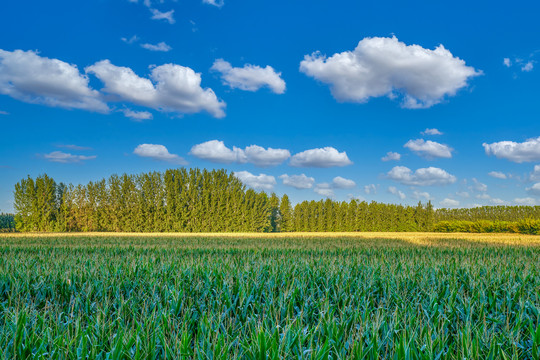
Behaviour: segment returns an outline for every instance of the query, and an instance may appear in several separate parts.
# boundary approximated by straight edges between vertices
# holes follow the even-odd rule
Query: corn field
[[[0,234],[0,358],[21,359],[389,359],[538,359],[540,354],[540,242],[533,236],[444,234],[440,235],[418,234],[400,238],[391,234],[366,236],[271,235],[184,236],[60,235]]]

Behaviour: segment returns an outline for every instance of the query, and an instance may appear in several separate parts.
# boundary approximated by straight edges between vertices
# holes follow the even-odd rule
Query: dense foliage
[[[477,221],[481,220],[490,221],[506,221],[513,222],[525,219],[540,219],[540,206],[482,206],[482,207],[447,209],[448,208],[438,209],[435,213],[434,218],[435,222],[444,221]]]
[[[432,230],[438,232],[459,232],[482,233],[510,233],[533,234],[535,235],[540,234],[540,220],[536,219],[524,219],[517,221],[490,221],[486,220],[468,221],[459,220],[449,221],[441,221],[435,224]]]
[[[0,213],[0,232],[11,232],[15,230],[15,223],[14,216],[13,214],[5,213]]]
[[[258,193],[245,187],[237,178],[223,170],[208,171],[178,169],[168,170],[164,173],[154,172],[137,175],[114,175],[107,179],[76,186],[59,184],[45,174],[34,179],[29,177],[16,184],[14,205],[16,210],[16,225],[18,231],[99,231],[154,232],[170,231],[177,232],[256,232],[269,231],[271,227],[270,219],[269,198],[265,193]]]
[[[240,238],[108,237],[0,237],[0,357],[6,359],[42,358],[53,359],[334,359],[538,359],[540,348],[540,248],[536,246],[497,245],[456,239],[416,243],[390,239],[326,238],[266,238],[262,235],[256,238]]]
[[[34,179],[29,176],[15,185],[16,230],[21,231],[103,231],[126,232],[285,232],[388,231],[511,232],[540,234],[540,206],[489,206],[466,209],[433,209],[431,203],[409,206],[352,200],[340,202],[329,199],[317,201],[305,201],[292,206],[287,195],[279,197],[248,189],[233,175],[224,170],[174,169],[163,173],[155,172],[132,175],[112,176],[107,179],[76,186],[57,183],[45,174]]]
[[[341,202],[326,200],[299,203],[293,208],[287,196],[279,197],[248,189],[235,177],[223,170],[216,171],[176,169],[162,173],[156,172],[133,175],[112,176],[108,179],[77,186],[58,184],[45,174],[34,179],[29,176],[15,185],[16,226],[19,231],[105,231],[142,232],[236,232],[347,231],[426,231],[432,226],[433,210],[430,203],[414,207],[372,202]]]

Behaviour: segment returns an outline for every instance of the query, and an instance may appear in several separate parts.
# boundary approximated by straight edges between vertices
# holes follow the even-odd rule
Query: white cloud
[[[175,23],[174,14],[174,10],[171,10],[166,12],[162,12],[156,9],[152,8],[148,9],[150,10],[152,14],[151,19],[156,20],[164,20],[168,22],[170,23],[168,24],[173,24]]]
[[[440,205],[447,208],[451,207],[455,207],[459,206],[460,202],[456,200],[448,198],[446,198],[438,203],[440,204]]]
[[[313,184],[315,183],[315,179],[313,177],[309,177],[304,174],[298,175],[294,175],[290,176],[286,174],[284,174],[278,177],[282,180],[284,185],[290,186],[295,188],[298,189],[307,189],[312,188]]]
[[[442,158],[451,158],[453,149],[447,145],[432,141],[431,140],[425,141],[422,139],[418,139],[414,140],[410,140],[403,146],[409,149],[418,155],[427,159]]]
[[[274,176],[263,174],[255,175],[247,171],[240,171],[238,172],[234,172],[234,174],[240,181],[246,185],[255,189],[268,190],[272,190],[276,182]]]
[[[499,179],[507,179],[507,175],[501,172],[497,171],[492,171],[487,174],[490,176]]]
[[[332,187],[338,189],[348,189],[353,188],[357,185],[356,184],[353,180],[347,179],[340,176],[338,176],[333,179],[332,183]]]
[[[421,186],[442,185],[446,185],[454,183],[456,181],[456,177],[442,169],[434,167],[422,168],[418,169],[414,172],[409,168],[402,166],[397,166],[388,171],[387,177],[392,180],[399,182],[405,185]]]
[[[53,151],[52,153],[46,154],[43,155],[45,159],[52,162],[67,163],[74,163],[81,162],[87,160],[91,160],[96,158],[96,156],[92,156],[74,155],[72,154],[59,151]]]
[[[413,198],[418,199],[418,200],[422,199],[422,198],[426,200],[426,201],[431,199],[431,195],[427,192],[423,192],[416,190],[413,193]]]
[[[291,156],[289,150],[283,149],[264,148],[260,146],[256,145],[250,145],[243,150],[245,155],[246,160],[245,161],[261,167],[272,166],[279,165]]]
[[[406,196],[403,192],[399,190],[395,187],[394,186],[390,186],[389,188],[388,186],[388,192],[392,194],[397,196],[398,197],[402,200],[403,200],[407,197]]]
[[[503,158],[513,162],[521,163],[523,162],[540,161],[540,137],[529,139],[521,143],[510,141],[502,141],[489,144],[485,143],[482,144],[487,155],[493,155],[499,158]]]
[[[485,192],[488,190],[488,186],[486,184],[479,182],[476,178],[472,178],[473,184],[470,188],[472,190],[481,192]]]
[[[487,200],[491,200],[491,196],[490,195],[486,193],[481,193],[483,194],[479,194],[475,196],[478,199]]]
[[[335,54],[328,58],[317,52],[310,55],[306,55],[300,65],[300,71],[322,82],[330,85],[332,94],[338,101],[365,102],[374,97],[387,96],[393,98],[402,95],[402,106],[406,108],[428,108],[440,102],[446,97],[455,95],[458,90],[467,86],[469,79],[482,74],[472,67],[466,66],[464,61],[452,55],[443,45],[439,45],[435,50],[426,49],[418,45],[407,45],[394,37],[390,38],[374,37],[361,40],[355,50]]]
[[[528,61],[528,62],[524,64],[521,68],[521,71],[525,72],[529,72],[533,70],[534,65],[533,61]]]
[[[525,197],[527,198],[515,198],[513,202],[519,205],[524,205],[533,206],[538,204],[537,200],[533,198],[529,197]]]
[[[9,113],[5,111],[0,110],[0,115],[9,115]]]
[[[369,184],[364,186],[364,192],[367,194],[376,194],[377,192],[378,185],[373,184]]]
[[[152,51],[165,52],[172,50],[172,47],[171,47],[167,44],[164,42],[160,42],[157,44],[151,44],[147,43],[141,44],[141,47],[148,50]]]
[[[350,165],[352,164],[347,155],[346,152],[340,152],[332,147],[325,147],[323,148],[319,148],[307,150],[296,154],[291,158],[290,165],[297,167],[317,167],[324,168],[337,166],[340,167]]]
[[[137,35],[133,35],[133,36],[129,38],[123,37],[120,39],[124,42],[128,44],[131,44],[137,42],[139,39]]]
[[[532,173],[530,174],[529,179],[531,181],[536,181],[540,180],[540,165],[535,165]]]
[[[289,150],[283,149],[264,148],[257,145],[253,145],[247,146],[244,150],[235,146],[231,149],[225,146],[224,141],[212,140],[200,144],[194,145],[189,154],[198,158],[219,163],[251,163],[257,166],[265,167],[279,165],[291,156]]]
[[[470,194],[468,192],[464,191],[459,191],[461,192],[456,192],[456,195],[464,198],[469,198],[470,196]]]
[[[125,116],[135,121],[149,120],[153,118],[153,114],[147,111],[135,111],[126,108],[122,110]]]
[[[531,187],[526,189],[527,192],[532,195],[539,196],[540,196],[540,183],[536,183],[531,186]]]
[[[285,81],[281,77],[281,73],[277,73],[271,66],[261,67],[256,65],[246,64],[242,68],[238,67],[232,67],[230,63],[222,59],[216,59],[211,69],[211,70],[220,72],[223,83],[231,88],[236,88],[247,91],[256,91],[265,86],[269,88],[276,94],[284,94],[286,87]]]
[[[166,64],[152,68],[150,78],[142,78],[135,74],[131,68],[112,65],[109,60],[103,60],[85,68],[86,72],[96,75],[106,86],[101,90],[113,96],[113,100],[123,100],[165,112],[182,113],[196,113],[202,111],[206,111],[217,118],[225,116],[224,109],[225,103],[219,100],[212,89],[204,89],[200,86],[201,82],[201,75],[190,68],[174,64]]]
[[[422,131],[421,134],[424,135],[442,135],[444,134],[437,129],[435,128],[426,128],[426,130]]]
[[[59,145],[54,145],[59,148],[64,148],[72,150],[79,151],[92,150],[92,148],[90,147],[80,146],[72,144],[57,144]]]
[[[202,0],[203,3],[207,4],[220,8],[224,5],[224,0]]]
[[[503,60],[503,64],[507,67],[511,67],[512,63],[511,59],[509,58],[504,58]]]
[[[139,156],[143,157],[147,157],[156,160],[169,162],[181,165],[186,165],[187,163],[183,158],[178,155],[169,153],[168,149],[165,146],[157,144],[140,144],[134,149],[133,153]]]
[[[70,64],[57,59],[52,59],[39,56],[37,52],[17,50],[12,52],[0,50],[0,93],[25,102],[70,109],[80,109],[101,112],[108,112],[109,108],[101,99],[99,92],[90,88],[88,77],[80,73],[76,65]]]
[[[496,198],[491,198],[490,201],[492,204],[497,205],[507,205],[510,204],[506,201],[502,199]]]
[[[399,161],[401,158],[401,154],[400,154],[396,152],[390,152],[392,151],[388,152],[387,152],[386,156],[382,157],[381,160],[385,162],[388,161]]]
[[[319,183],[321,184],[317,184],[314,189],[314,192],[322,196],[328,197],[329,198],[333,198],[334,196],[335,195],[331,184],[325,183]]]

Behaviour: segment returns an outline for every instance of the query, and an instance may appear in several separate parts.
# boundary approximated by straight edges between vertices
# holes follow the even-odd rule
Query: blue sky
[[[46,173],[60,182],[84,183],[118,173],[136,173],[180,166],[229,169],[249,186],[290,196],[294,202],[331,197],[337,200],[360,199],[409,204],[430,199],[436,207],[464,207],[480,205],[540,204],[540,155],[538,68],[540,56],[538,16],[540,3],[531,1],[515,4],[486,2],[387,2],[327,1],[219,2],[210,0],[156,1],[105,0],[89,2],[57,1],[10,2],[2,6],[0,18],[0,100],[0,211],[13,211],[13,185],[25,176]]]

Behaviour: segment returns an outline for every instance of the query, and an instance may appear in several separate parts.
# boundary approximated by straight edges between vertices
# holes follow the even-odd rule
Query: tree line
[[[0,232],[10,232],[15,230],[15,221],[14,216],[13,214],[5,213],[0,213]]]
[[[280,197],[248,189],[233,174],[223,170],[181,169],[135,174],[112,175],[108,178],[82,185],[58,183],[45,174],[34,178],[28,176],[15,185],[14,198],[15,215],[10,224],[18,231],[36,231],[59,232],[84,231],[143,232],[282,232],[315,231],[327,232],[342,231],[463,231],[480,228],[473,224],[480,221],[502,221],[513,222],[523,219],[540,219],[540,207],[522,206],[491,206],[468,209],[434,209],[431,202],[409,206],[352,200],[339,202],[329,199],[317,201],[303,201],[293,207],[287,195]]]

